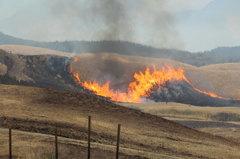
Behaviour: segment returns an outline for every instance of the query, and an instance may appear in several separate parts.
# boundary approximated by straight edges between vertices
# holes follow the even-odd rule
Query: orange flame
[[[144,97],[148,97],[149,95],[149,91],[156,85],[160,88],[161,88],[163,84],[169,81],[184,81],[188,83],[193,89],[199,92],[210,96],[216,98],[228,100],[232,100],[231,98],[227,98],[221,97],[214,93],[200,90],[200,89],[194,87],[192,83],[186,78],[184,74],[184,70],[181,68],[176,69],[172,67],[168,66],[164,67],[161,69],[157,70],[155,64],[153,67],[153,71],[151,71],[151,69],[147,67],[144,72],[134,73],[134,81],[129,84],[128,87],[128,91],[126,92],[121,92],[110,88],[110,81],[108,81],[104,84],[101,85],[95,81],[81,81],[78,73],[74,73],[73,74],[71,64],[70,66],[70,70],[75,78],[76,82],[80,84],[85,88],[92,91],[96,94],[102,96],[110,98],[112,101],[127,102],[139,103],[142,102],[142,98]],[[73,62],[76,62],[78,59],[75,58]],[[239,99],[234,99],[237,100]]]

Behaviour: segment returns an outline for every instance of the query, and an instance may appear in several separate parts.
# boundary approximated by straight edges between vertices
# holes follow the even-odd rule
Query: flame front
[[[113,101],[126,102],[141,103],[144,96],[145,97],[149,97],[149,92],[153,87],[157,85],[157,87],[161,89],[162,85],[167,82],[170,81],[184,81],[188,83],[192,88],[198,92],[202,93],[215,98],[223,99],[227,100],[231,100],[231,98],[226,98],[219,96],[216,94],[211,92],[203,91],[199,89],[194,87],[192,83],[186,78],[184,74],[184,70],[181,68],[176,69],[172,67],[168,66],[166,66],[161,69],[156,69],[156,66],[154,65],[152,70],[148,67],[146,67],[145,71],[137,73],[134,73],[133,78],[134,76],[134,81],[130,83],[129,83],[127,92],[121,92],[110,88],[110,81],[108,81],[104,84],[100,84],[95,81],[81,81],[81,80],[78,73],[76,73],[72,72],[72,68],[70,64],[70,70],[74,77],[75,77],[75,81],[81,85],[85,88],[92,91],[97,95],[98,95],[110,98]],[[77,62],[75,61],[79,60],[75,58],[73,62]],[[240,99],[236,99],[234,100],[238,100]]]

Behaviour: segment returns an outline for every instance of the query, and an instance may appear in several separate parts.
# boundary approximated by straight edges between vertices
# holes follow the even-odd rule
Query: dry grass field
[[[119,104],[130,108],[134,108],[150,114],[157,115],[166,119],[174,121],[187,126],[201,131],[234,139],[240,139],[240,107],[202,107],[196,106],[177,103],[173,103],[144,103],[140,104],[128,103],[119,103]]]
[[[53,137],[48,134],[53,134],[56,127],[57,127],[61,136],[60,141],[61,156],[65,159],[67,154],[71,154],[69,158],[86,157],[87,122],[87,118],[90,114],[93,119],[93,158],[101,159],[104,158],[114,158],[117,124],[122,124],[121,145],[121,154],[122,158],[159,158],[168,159],[181,158],[224,159],[229,158],[234,159],[240,158],[240,141],[240,110],[236,107],[199,107],[176,103],[149,103],[145,104],[119,103],[115,104],[111,102],[106,101],[94,96],[43,88],[0,85],[0,124],[3,128],[0,131],[0,152],[0,158],[7,158],[7,132],[6,128],[10,126],[14,128],[13,134],[14,142],[14,154],[16,158],[33,158],[37,159],[54,157]],[[188,79],[192,82],[194,86],[200,89],[213,92],[225,97],[240,98],[240,84],[238,79],[240,78],[240,64],[224,64],[210,65],[202,67],[197,67],[171,60],[133,56],[126,56],[110,53],[105,53],[93,54],[87,53],[77,55],[79,61],[73,64],[73,71],[79,73],[82,80],[97,80],[103,83],[111,79],[111,87],[126,89],[129,82],[132,81],[132,75],[140,70],[144,70],[146,66],[152,67],[153,64],[159,68],[166,65],[183,68]],[[16,45],[0,45],[0,48],[16,54],[27,55],[44,55],[48,54],[72,57],[73,54],[41,48],[31,47]],[[5,65],[0,63],[0,75],[5,74],[9,71]]]
[[[13,158],[30,159],[55,159],[55,149],[54,136],[37,133],[32,133],[15,130],[12,131],[13,147]],[[59,158],[68,158],[72,159],[85,158],[87,157],[87,142],[83,140],[78,140],[60,137],[58,138],[59,152]],[[91,145],[91,158],[100,159],[114,158],[115,154],[115,146],[103,144],[92,142]],[[155,156],[164,158],[165,156],[153,153],[153,154],[143,151],[139,151],[131,149],[122,149],[120,154],[122,159],[138,159],[150,157]],[[8,143],[8,129],[0,129],[0,140],[1,144],[0,157],[2,159],[9,159],[8,152],[9,154]],[[169,159],[178,159],[173,157],[169,157]],[[140,155],[144,156],[146,157],[140,157]],[[165,158],[168,159],[167,155]]]
[[[147,114],[137,110],[124,107],[100,99],[92,96],[75,93],[42,88],[4,85],[0,85],[0,123],[2,127],[6,127],[10,126],[16,129],[32,132],[39,132],[48,134],[52,134],[57,126],[60,135],[64,137],[76,139],[72,140],[73,144],[70,144],[63,139],[60,140],[63,156],[69,152],[74,156],[79,156],[84,155],[85,150],[83,144],[78,144],[87,140],[87,118],[90,114],[92,117],[93,136],[92,141],[97,144],[103,144],[100,146],[96,146],[95,156],[100,150],[99,154],[105,155],[105,149],[110,156],[106,158],[113,158],[114,153],[111,149],[116,143],[116,132],[118,123],[122,124],[121,139],[121,146],[120,150],[126,158],[160,158],[170,158],[162,155],[189,159],[204,158],[204,159],[211,158],[221,159],[232,158],[240,158],[240,144],[236,141],[197,131],[153,115]],[[34,137],[38,134],[29,134],[17,135],[21,132],[14,131],[13,139],[17,140],[13,144],[14,153],[20,158],[32,153],[34,156],[35,152],[38,156],[47,155],[50,159],[53,154],[52,136]],[[1,133],[2,138],[1,147],[7,147],[7,136]],[[1,148],[0,152],[0,156],[6,156],[7,150]],[[77,151],[82,148],[84,151]],[[110,144],[110,148],[106,149],[105,147],[109,147]],[[41,147],[44,147],[41,152]]]
[[[73,53],[69,53],[60,51],[53,50],[45,48],[36,47],[20,45],[0,45],[0,49],[16,54],[25,55],[52,55],[63,56],[70,57],[74,54]]]
[[[222,71],[238,71],[240,70],[240,66],[239,63],[226,63],[222,64],[214,64],[200,67],[203,69],[217,70]]]

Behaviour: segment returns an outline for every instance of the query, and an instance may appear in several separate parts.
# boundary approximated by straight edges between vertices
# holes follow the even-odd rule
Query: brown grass
[[[64,56],[68,57],[74,54],[72,53],[70,53],[59,51],[54,50],[45,48],[36,47],[20,45],[0,45],[0,49],[16,54],[25,55],[49,55],[47,54],[51,55]]]
[[[154,154],[173,156],[184,158],[240,158],[239,143],[232,140],[197,131],[163,119],[152,115],[143,113],[139,111],[127,108],[87,95],[76,93],[39,88],[2,85],[0,85],[0,124],[6,127],[10,125],[15,128],[35,132],[52,133],[57,125],[61,136],[86,141],[87,116],[91,115],[93,119],[93,142],[100,143],[106,145],[115,145],[117,125],[118,123],[122,124],[121,143],[121,149],[127,149],[125,154],[130,155],[130,149],[140,151],[139,155],[143,157],[147,155],[153,154],[146,158],[153,158]],[[71,148],[65,150],[67,155],[70,152],[75,153]],[[52,154],[52,149],[49,148],[49,153]],[[20,141],[23,142],[21,138]],[[41,154],[42,152],[37,152]]]
[[[190,127],[195,128],[198,130],[221,136],[230,138],[236,140],[240,140],[240,109],[237,107],[202,107],[170,102],[171,103],[146,103],[142,104],[124,103],[118,103],[121,105],[132,108],[138,109],[144,112],[163,117],[167,119],[175,121],[184,124],[184,121],[186,121],[186,125]]]
[[[240,70],[235,68],[240,67],[240,64],[236,64],[232,65],[228,64],[222,64],[221,68],[225,65],[230,69],[216,69],[219,65],[213,66],[197,67],[186,64],[172,60],[166,59],[153,58],[134,56],[127,56],[109,53],[101,53],[97,54],[86,54],[76,55],[80,58],[78,62],[74,63],[73,68],[74,71],[79,73],[82,80],[96,80],[101,83],[105,83],[110,79],[112,88],[121,88],[126,90],[127,87],[130,82],[133,81],[133,73],[145,70],[146,66],[151,67],[155,64],[159,69],[166,65],[172,66],[176,68],[181,67],[184,69],[186,77],[190,80],[195,87],[205,91],[213,92],[219,95],[224,97],[235,98],[240,98],[240,84],[238,79],[240,79]]]
[[[134,72],[139,72],[140,70],[144,70],[146,66],[158,65],[156,66],[160,68],[165,65],[176,67],[181,67],[185,70],[185,74],[195,87],[203,90],[213,92],[219,95],[224,97],[235,98],[240,98],[240,84],[238,79],[240,79],[240,63],[230,64],[222,64],[210,65],[201,67],[197,67],[193,66],[183,63],[172,60],[166,59],[154,58],[135,56],[126,56],[112,53],[84,54],[79,54],[69,53],[58,51],[42,48],[26,46],[18,45],[0,45],[0,49],[6,50],[16,54],[29,55],[43,55],[50,54],[62,56],[72,56],[76,55],[79,59],[79,61],[73,65],[74,71],[79,73],[82,80],[96,80],[103,83],[109,80],[112,80],[111,88],[119,88],[126,89],[129,83],[133,80],[133,76]],[[6,72],[4,67],[0,65],[0,72]],[[102,71],[105,75],[103,76]]]
[[[13,130],[12,133],[12,138],[13,140],[12,147],[13,158],[33,159],[51,159],[55,158],[55,152],[54,137],[47,135],[35,133],[30,133]],[[59,158],[69,158],[74,159],[83,158],[87,158],[87,142],[80,140],[74,140],[66,138],[58,137],[59,151]],[[99,159],[114,158],[115,156],[114,150],[114,146],[95,143],[93,142],[91,146],[91,158],[95,159]],[[5,129],[0,129],[1,134],[0,135],[1,146],[0,155],[0,159],[8,159],[8,155],[9,151],[8,146],[8,131]],[[136,158],[140,159],[144,157],[138,157],[138,152],[133,152],[130,150],[122,150],[123,153],[120,154],[122,159],[131,159]]]

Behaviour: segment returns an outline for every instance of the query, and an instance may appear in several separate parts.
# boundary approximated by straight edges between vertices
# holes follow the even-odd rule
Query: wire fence
[[[87,147],[87,152],[86,157],[87,159],[91,159],[91,125],[92,127],[91,122],[91,116],[89,116],[88,119],[88,131],[87,144],[88,142]],[[119,159],[120,141],[120,138],[121,126],[122,125],[118,124],[117,134],[116,149],[116,159]],[[8,132],[9,136],[9,159],[13,159],[13,155],[14,153],[12,147],[12,141],[13,143],[12,136],[12,130],[14,130],[10,127]],[[59,135],[58,134],[58,130],[56,127],[54,136],[55,138],[55,159],[58,159],[59,158],[58,139]],[[45,133],[41,133],[39,134],[43,134]]]

